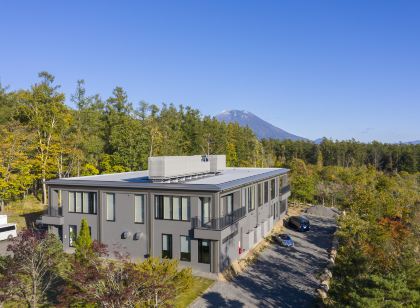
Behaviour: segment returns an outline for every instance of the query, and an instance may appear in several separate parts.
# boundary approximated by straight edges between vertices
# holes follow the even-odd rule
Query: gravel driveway
[[[319,283],[315,276],[328,264],[327,250],[330,246],[333,233],[335,229],[335,219],[306,215],[311,223],[311,231],[302,234],[286,228],[284,232],[290,234],[295,243],[295,248],[287,248],[274,244],[266,248],[260,255],[257,261],[244,272],[237,276],[233,281],[227,282],[218,281],[200,298],[191,305],[191,307],[307,307],[313,307],[316,302],[315,290]]]

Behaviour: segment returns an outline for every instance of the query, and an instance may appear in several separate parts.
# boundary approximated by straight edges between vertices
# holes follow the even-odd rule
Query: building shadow
[[[243,303],[237,300],[227,299],[223,298],[220,293],[216,292],[207,292],[209,293],[205,293],[202,297],[206,302],[206,307],[213,308],[225,307],[230,308],[239,308],[244,307]]]

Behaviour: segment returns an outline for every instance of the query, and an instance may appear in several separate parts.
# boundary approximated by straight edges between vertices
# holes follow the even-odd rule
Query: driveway
[[[190,306],[193,307],[312,307],[316,305],[316,296],[315,289],[320,285],[316,277],[328,262],[327,250],[331,245],[332,234],[335,230],[335,219],[305,215],[311,220],[311,231],[302,234],[285,228],[284,232],[290,234],[295,242],[295,248],[287,248],[274,244],[266,248],[252,265],[244,272],[235,277],[233,281],[225,282],[218,281],[200,298]]]

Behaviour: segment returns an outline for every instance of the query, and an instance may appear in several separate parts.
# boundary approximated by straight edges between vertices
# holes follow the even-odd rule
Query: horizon
[[[324,137],[334,140],[349,140],[353,138],[361,142],[379,141],[383,143],[413,142],[420,139],[420,63],[419,59],[420,43],[416,38],[420,29],[419,4],[415,2],[402,4],[381,2],[321,3],[268,2],[265,6],[247,2],[222,3],[218,2],[161,2],[153,4],[88,2],[58,3],[47,1],[40,3],[26,2],[24,11],[20,1],[3,3],[0,25],[5,31],[5,45],[0,51],[0,83],[12,90],[28,88],[37,81],[38,72],[46,70],[55,76],[66,96],[66,102],[70,107],[70,95],[75,91],[77,79],[85,79],[88,95],[100,94],[103,100],[110,96],[115,86],[122,86],[127,92],[130,102],[136,105],[142,100],[158,105],[163,103],[190,106],[199,110],[204,115],[215,116],[223,110],[245,110],[286,131],[313,140]]]

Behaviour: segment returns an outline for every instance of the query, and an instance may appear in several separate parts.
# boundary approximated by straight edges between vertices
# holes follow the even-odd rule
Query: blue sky
[[[386,142],[408,141],[420,139],[420,1],[151,1],[147,3],[138,1],[2,1],[0,13],[1,40],[0,45],[0,80],[3,85],[10,85],[11,89],[26,88],[36,81],[38,71],[46,70],[53,74],[68,97],[74,90],[77,79],[85,79],[89,94],[100,93],[104,99],[109,96],[116,85],[123,86],[134,104],[142,100],[158,104],[162,102],[194,106],[206,114],[214,115],[224,110],[234,109],[247,110],[292,133],[313,139],[324,136],[339,139],[355,138],[362,141],[380,140]]]

